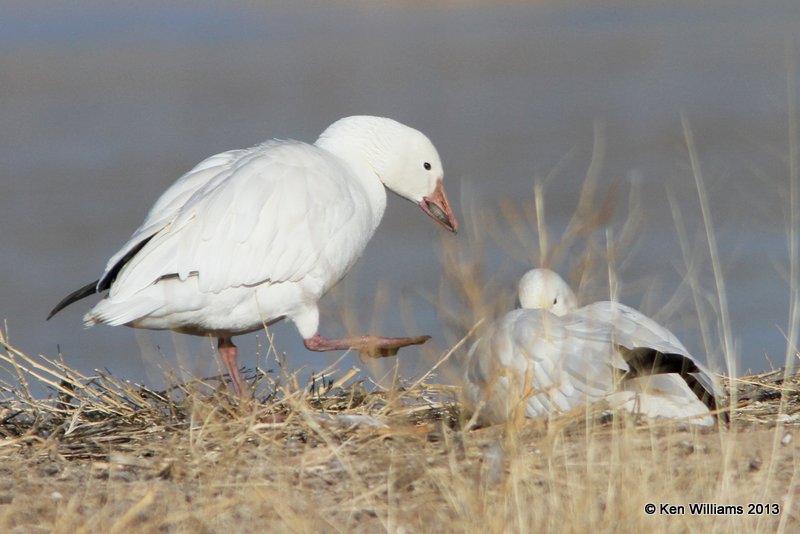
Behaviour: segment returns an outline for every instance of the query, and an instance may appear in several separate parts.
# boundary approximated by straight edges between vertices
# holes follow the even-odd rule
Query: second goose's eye
[[[425,170],[431,170],[431,164],[428,162],[424,162],[423,166]]]
[[[554,298],[553,303],[553,305],[556,305],[557,303],[557,298],[558,297]]]

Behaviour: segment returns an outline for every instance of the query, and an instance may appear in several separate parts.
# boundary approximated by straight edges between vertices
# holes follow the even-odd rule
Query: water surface
[[[77,303],[46,324],[46,313],[64,294],[98,277],[108,257],[128,238],[154,200],[170,183],[206,155],[280,136],[312,141],[331,121],[350,114],[387,115],[425,131],[435,142],[445,162],[447,188],[465,228],[471,225],[467,203],[492,210],[502,198],[530,205],[534,178],[549,174],[547,218],[556,233],[572,213],[590,161],[596,124],[600,124],[605,142],[600,189],[619,183],[621,212],[630,176],[642,181],[645,215],[636,246],[619,265],[620,299],[663,318],[697,355],[705,352],[691,297],[664,311],[686,271],[665,191],[674,192],[699,265],[704,302],[716,318],[713,280],[681,126],[681,112],[690,120],[708,190],[727,290],[738,370],[763,370],[784,360],[789,303],[787,77],[800,63],[800,6],[796,1],[675,2],[658,8],[650,2],[540,2],[535,5],[464,3],[437,9],[415,5],[368,7],[355,2],[333,8],[324,3],[299,2],[257,8],[248,4],[110,5],[103,2],[43,3],[5,2],[0,20],[0,228],[0,312],[12,342],[27,353],[54,355],[60,350],[68,364],[87,373],[100,366],[132,380],[160,383],[162,365],[174,365],[176,352],[187,369],[201,374],[214,371],[210,343],[179,336],[105,327],[82,330],[81,317],[91,303]],[[340,334],[343,306],[363,330],[373,327],[388,336],[410,333],[400,311],[405,301],[421,331],[435,336],[421,362],[412,350],[404,359],[403,375],[420,374],[454,339],[430,302],[438,292],[442,269],[437,253],[443,239],[469,240],[470,232],[448,237],[412,205],[392,196],[385,220],[344,286],[322,301],[322,333]],[[274,328],[276,345],[292,366],[319,369],[336,358],[306,352],[292,324]],[[510,257],[495,246],[487,249],[487,266],[507,277],[504,297],[510,302],[517,277],[531,265],[525,249]],[[243,363],[252,366],[264,335],[238,338]],[[386,291],[381,313],[373,313],[375,294]],[[350,356],[339,367],[364,366]]]

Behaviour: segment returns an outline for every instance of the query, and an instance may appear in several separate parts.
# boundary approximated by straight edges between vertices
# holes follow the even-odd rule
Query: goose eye
[[[557,303],[557,298],[558,297],[554,298],[553,303],[553,305],[556,305]]]
[[[423,166],[425,170],[431,170],[431,164],[428,162],[424,162]]]

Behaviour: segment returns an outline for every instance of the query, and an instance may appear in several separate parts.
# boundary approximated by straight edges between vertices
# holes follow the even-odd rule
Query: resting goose
[[[471,346],[466,358],[464,373],[464,396],[469,408],[478,411],[478,419],[485,424],[501,423],[519,414],[533,419],[551,417],[604,399],[613,406],[654,417],[679,418],[697,416],[689,422],[706,425],[715,423],[709,411],[717,408],[721,390],[713,375],[693,357],[671,332],[635,309],[616,302],[598,302],[579,308],[575,294],[559,275],[547,269],[534,269],[524,274],[519,284],[519,300],[522,307],[505,315]]]

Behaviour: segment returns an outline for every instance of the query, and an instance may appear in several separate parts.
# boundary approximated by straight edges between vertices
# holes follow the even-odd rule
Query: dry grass
[[[237,407],[223,390],[213,389],[213,380],[182,385],[169,392],[157,392],[101,374],[86,378],[58,362],[32,359],[4,343],[0,359],[19,370],[27,380],[53,381],[54,394],[51,399],[34,400],[21,388],[5,388],[0,415],[0,529],[4,532],[104,532],[387,531],[499,532],[651,530],[655,532],[748,530],[758,532],[793,531],[798,527],[797,434],[800,429],[800,376],[775,372],[731,381],[738,398],[730,429],[699,430],[688,425],[655,423],[597,410],[555,420],[548,425],[529,422],[521,426],[466,430],[451,388],[419,384],[407,390],[371,392],[352,379],[331,388],[291,390],[261,375],[263,400],[248,407]],[[643,510],[646,502],[680,504],[699,502],[745,506],[745,515],[647,516]],[[748,503],[778,503],[780,515],[746,515]]]

